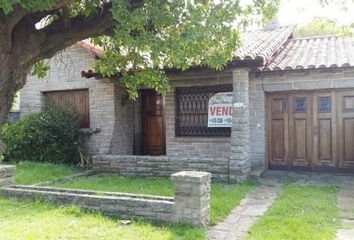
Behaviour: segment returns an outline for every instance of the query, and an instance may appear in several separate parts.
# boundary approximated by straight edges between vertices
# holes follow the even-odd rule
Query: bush
[[[81,150],[82,148],[80,142],[81,134],[79,125],[78,116],[72,110],[55,106],[50,106],[47,112],[29,114],[14,124],[4,126],[2,137],[6,146],[3,156],[4,156],[4,161],[28,161],[45,162],[60,163],[79,164],[81,160]]]

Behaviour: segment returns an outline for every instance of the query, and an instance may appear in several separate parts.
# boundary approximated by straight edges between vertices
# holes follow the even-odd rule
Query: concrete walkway
[[[316,173],[302,172],[304,173],[299,172],[285,171],[266,170],[262,175],[261,182],[264,179],[270,180],[281,183],[285,182],[289,182],[302,185],[305,184],[315,185],[322,186],[326,186],[331,185],[339,187],[349,188],[353,187],[354,179],[354,175],[350,175],[325,173]]]
[[[232,210],[231,214],[222,222],[219,223],[215,226],[208,230],[207,235],[209,240],[240,240],[245,237],[252,226],[267,210],[271,206],[278,194],[281,190],[281,184],[270,181],[262,181],[261,185],[257,187],[247,195],[247,197],[240,202],[239,206]]]
[[[351,188],[347,187],[343,187],[339,189],[338,196],[338,201],[340,209],[340,228],[337,232],[337,240],[354,240],[354,189],[352,186]]]

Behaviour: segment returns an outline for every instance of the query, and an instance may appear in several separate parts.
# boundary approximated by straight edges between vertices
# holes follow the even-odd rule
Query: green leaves
[[[0,0],[0,9],[2,9],[3,10],[5,14],[7,14],[13,10],[13,4],[18,1],[16,1]]]
[[[51,68],[43,61],[45,60],[41,60],[39,61],[34,65],[33,70],[31,74],[33,76],[37,76],[39,78],[44,78],[49,70]]]
[[[29,10],[34,11],[41,11],[49,9],[55,5],[57,1],[53,0],[36,0],[32,1],[26,0],[0,0],[0,10],[3,10],[5,14],[7,14],[13,10],[13,6],[16,4],[18,4],[23,7]]]
[[[2,137],[6,145],[6,149],[4,153],[5,161],[29,161],[46,162],[61,163],[76,164],[80,163],[80,158],[77,146],[80,145],[79,143],[81,135],[77,114],[70,109],[63,108],[52,105],[47,112],[38,113],[34,113],[27,115],[13,125],[9,125],[4,128]]]
[[[132,98],[136,98],[138,89],[142,87],[150,87],[165,93],[169,88],[167,78],[162,70],[172,68],[184,71],[194,65],[205,66],[218,70],[223,69],[232,58],[235,50],[240,47],[240,33],[249,24],[258,24],[273,17],[277,10],[280,0],[255,0],[251,1],[229,0],[170,0],[166,1],[156,0],[75,0],[66,5],[70,17],[82,16],[87,19],[94,14],[100,13],[105,3],[112,2],[111,12],[115,23],[112,35],[93,39],[94,43],[101,46],[105,50],[103,56],[93,65],[96,71],[107,77],[120,75]],[[59,0],[0,0],[0,9],[6,13],[10,12],[15,4],[19,4],[33,12],[47,10],[57,4]],[[33,74],[42,78],[49,69],[42,60],[34,66]],[[144,1],[143,6],[133,10],[131,4],[135,4],[140,1]],[[53,14],[59,19],[61,10]]]
[[[240,46],[239,33],[234,26],[235,17],[243,13],[236,0],[225,0],[220,3],[204,0],[187,1],[182,0],[166,1],[153,0],[145,2],[144,7],[129,13],[129,6],[126,0],[117,0],[113,2],[112,15],[116,22],[113,37],[102,40],[95,39],[95,43],[100,45],[106,50],[101,59],[96,62],[95,69],[104,76],[110,76],[119,73],[133,99],[137,96],[137,90],[141,87],[151,87],[158,91],[166,92],[169,88],[167,78],[161,70],[167,68],[173,68],[185,70],[194,65],[205,65],[220,71],[232,58],[232,53]]]

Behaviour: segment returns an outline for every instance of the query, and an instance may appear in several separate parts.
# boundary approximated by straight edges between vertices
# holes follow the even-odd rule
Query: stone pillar
[[[11,165],[0,165],[0,187],[2,187],[12,185],[14,184],[14,178],[15,166]]]
[[[171,175],[171,177],[174,182],[175,194],[175,217],[174,222],[186,224],[190,224],[196,226],[207,226],[210,221],[210,188],[211,174],[207,172],[189,171],[183,171]]]
[[[248,152],[249,150],[249,140],[250,136],[249,117],[249,70],[245,68],[241,68],[233,71],[233,94],[234,108],[231,138],[231,151],[229,163],[229,182],[244,182],[247,178],[251,170],[251,165]]]

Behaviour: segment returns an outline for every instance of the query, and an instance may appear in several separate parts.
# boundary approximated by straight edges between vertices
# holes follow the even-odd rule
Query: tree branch
[[[80,40],[92,37],[109,34],[115,24],[110,11],[112,5],[109,3],[104,6],[102,11],[98,13],[94,14],[88,18],[84,16],[78,16],[71,19],[71,24],[70,28],[64,28],[60,30],[57,30],[57,24],[54,23],[43,29],[39,32],[45,33],[47,37],[45,41],[41,45],[41,50],[40,57],[49,58],[53,56],[57,52],[65,48],[70,46],[76,42]]]
[[[6,15],[2,14],[2,16],[0,24],[0,51],[6,53],[7,53],[11,52],[13,44],[12,37],[13,31],[16,26],[23,18],[31,13],[31,10],[25,8],[19,4],[14,4],[13,9],[10,13]],[[56,0],[56,3],[48,10],[56,10],[67,6],[72,2],[75,0]]]
[[[41,59],[53,57],[57,52],[70,46],[76,42],[84,39],[104,35],[111,35],[115,24],[111,11],[113,3],[109,2],[100,7],[88,17],[81,15],[71,18],[69,27],[64,27],[62,19],[58,19],[49,25],[39,30],[29,30],[26,28],[21,27],[16,30],[16,38],[14,41],[14,61],[28,69]],[[133,11],[144,6],[144,0],[129,0],[130,4],[129,11]]]
[[[5,15],[5,18],[1,19],[0,28],[0,51],[5,53],[9,53],[11,51],[12,47],[12,30],[21,19],[28,14],[29,11],[18,4],[17,4],[13,7],[13,11],[7,15]]]
[[[70,27],[71,23],[69,11],[68,7],[64,7],[63,9],[62,7],[62,11],[61,16],[64,27],[66,28]]]
[[[110,35],[113,29],[115,22],[113,18],[111,13],[112,3],[106,3],[95,13],[88,18],[82,16],[78,16],[70,20],[70,28],[65,28],[61,30],[57,31],[55,24],[49,26],[41,30],[44,33],[46,33],[47,37],[45,41],[41,45],[41,58],[49,58],[59,51],[65,48],[70,46],[76,42],[83,39],[90,38],[103,35]],[[144,6],[144,0],[130,0],[130,6],[129,11],[131,12],[135,10]]]

